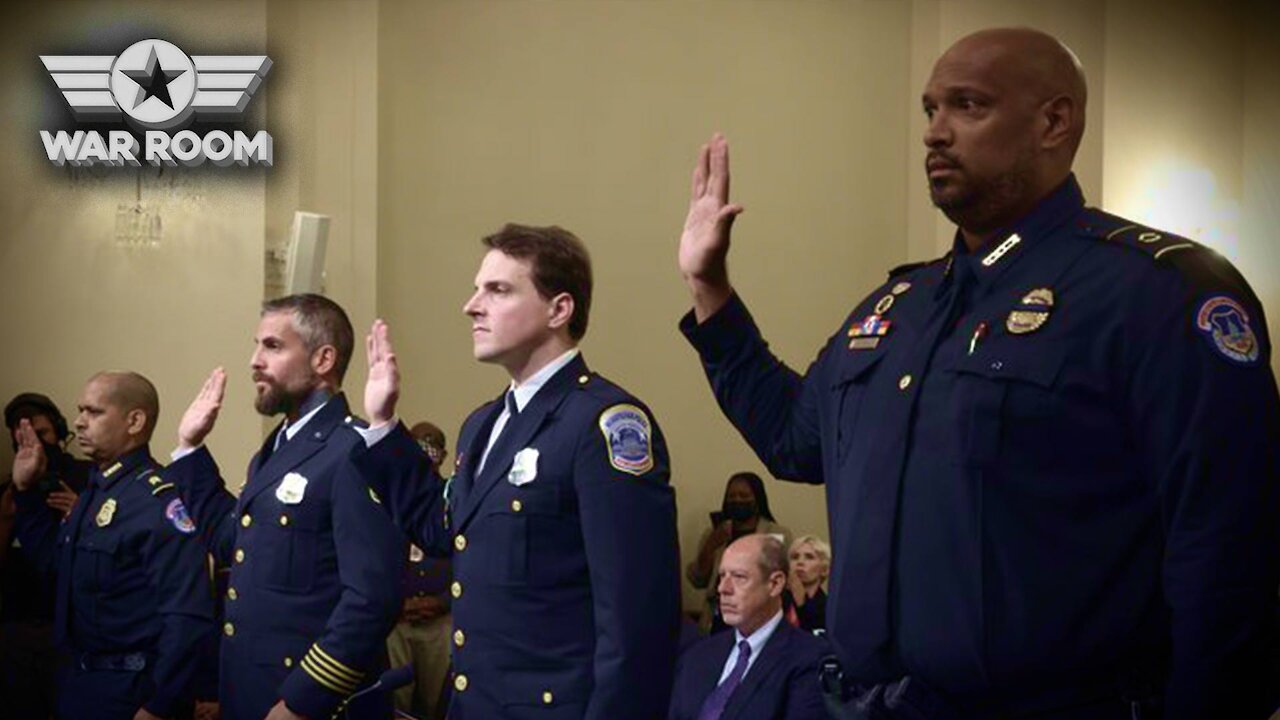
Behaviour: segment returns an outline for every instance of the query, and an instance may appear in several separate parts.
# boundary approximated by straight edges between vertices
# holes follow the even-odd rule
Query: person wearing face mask
[[[0,485],[0,696],[6,700],[0,704],[0,719],[50,716],[53,706],[56,657],[52,637],[55,589],[42,580],[31,559],[13,535],[16,506],[11,478],[6,478]],[[40,393],[26,392],[14,397],[4,408],[5,423],[17,452],[17,430],[21,421],[26,420],[32,425],[48,460],[47,471],[38,485],[46,497],[46,512],[59,519],[67,514],[85,485],[92,464],[74,457],[63,448],[70,434],[64,416],[50,398]]]
[[[732,475],[727,482],[721,510],[710,514],[711,525],[704,532],[700,540],[696,557],[686,568],[686,577],[695,588],[706,589],[706,605],[700,619],[700,630],[713,633],[727,628],[718,610],[717,587],[710,581],[717,576],[721,557],[726,547],[737,538],[756,533],[774,535],[788,547],[791,539],[791,532],[775,520],[770,509],[762,480],[757,474],[743,471]]]

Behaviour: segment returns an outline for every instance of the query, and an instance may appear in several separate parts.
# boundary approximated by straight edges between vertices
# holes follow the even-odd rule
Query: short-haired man
[[[1085,128],[1086,83],[1076,57],[1055,38],[1030,29],[994,29],[961,38],[938,59],[923,94],[927,180],[932,200],[958,227],[952,251],[940,260],[902,267],[855,308],[803,377],[772,356],[727,275],[729,224],[742,207],[728,204],[728,147],[719,135],[702,152],[678,259],[695,304],[681,327],[698,350],[720,405],[775,476],[826,484],[834,553],[827,628],[851,691],[862,699],[915,697],[965,717],[1125,718],[1162,712],[1166,718],[1266,717],[1264,655],[1280,572],[1280,408],[1262,309],[1247,283],[1225,259],[1191,241],[1089,208],[1070,169]]]
[[[582,242],[562,228],[509,225],[485,240],[486,252],[464,311],[471,319],[475,358],[503,366],[511,379],[506,391],[471,414],[460,431],[457,468],[448,488],[449,511],[416,513],[402,492],[424,486],[414,481],[385,480],[394,513],[420,547],[453,548],[453,691],[451,715],[456,720],[480,720],[510,716],[523,707],[556,709],[554,716],[606,720],[659,717],[666,711],[679,625],[679,583],[675,512],[665,442],[649,411],[633,396],[588,369],[577,347],[587,328],[592,286],[590,261]],[[399,472],[394,464],[415,453],[424,458],[400,425],[381,452],[368,452],[370,477],[392,478]],[[371,366],[396,375],[385,326],[377,324],[370,340]],[[375,413],[366,399],[374,425],[389,421],[394,403]],[[429,471],[429,464],[419,459],[417,469]]]
[[[30,420],[21,420],[13,473],[18,505],[17,532],[25,550],[57,578],[54,638],[70,654],[70,662],[58,681],[58,717],[147,720],[191,711],[199,645],[213,632],[213,603],[206,572],[205,553],[190,516],[147,447],[160,410],[155,386],[137,373],[104,372],[91,377],[81,394],[75,428],[78,444],[95,465],[88,485],[64,523],[48,514],[43,494],[31,490],[48,466],[43,447]]]
[[[213,426],[227,380],[221,367],[213,372],[183,418],[170,475],[200,523],[207,525],[211,550],[219,562],[231,565],[221,649],[220,698],[223,713],[230,718],[326,718],[345,706],[350,718],[388,717],[390,704],[382,693],[371,693],[347,705],[351,696],[376,680],[385,663],[385,640],[400,607],[398,585],[403,564],[403,541],[375,494],[348,459],[365,444],[340,389],[353,349],[353,331],[345,312],[334,302],[317,295],[293,295],[264,303],[250,363],[257,394],[254,407],[265,416],[285,415],[250,463],[247,482],[238,499],[229,493],[203,440]]]
[[[827,648],[822,641],[784,621],[783,594],[786,590],[789,569],[786,546],[773,535],[751,534],[738,539],[726,547],[719,566],[717,581],[721,613],[732,632],[717,633],[698,642],[681,655],[669,711],[669,720],[820,720],[826,716],[818,684],[818,668]]]

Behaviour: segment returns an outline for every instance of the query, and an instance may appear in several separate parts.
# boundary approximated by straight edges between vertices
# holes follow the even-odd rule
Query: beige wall
[[[265,32],[265,3],[246,0],[216,5],[156,2],[58,3],[56,13],[46,5],[7,7],[0,31],[6,113],[0,115],[0,213],[7,225],[0,242],[0,335],[7,341],[0,357],[0,399],[31,388],[51,395],[72,421],[77,397],[86,377],[103,368],[134,369],[151,378],[161,394],[161,415],[152,450],[164,461],[174,444],[176,423],[209,369],[219,362],[238,369],[245,364],[262,284],[264,174],[260,171],[178,173],[143,169],[142,199],[160,209],[165,237],[158,248],[124,248],[114,242],[117,204],[134,202],[138,172],[72,171],[53,167],[46,159],[38,134],[48,113],[60,111],[62,102],[38,59],[38,54],[117,52],[140,37],[164,36],[190,52],[217,52],[219,48],[261,53]],[[238,470],[261,438],[247,383],[233,383],[211,448]],[[1,443],[0,462],[9,463],[11,456],[9,443]]]

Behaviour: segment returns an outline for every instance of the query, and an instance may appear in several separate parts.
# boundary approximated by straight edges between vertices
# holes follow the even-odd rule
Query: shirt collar
[[[969,275],[983,285],[991,284],[1019,259],[1027,248],[1048,235],[1059,226],[1078,213],[1084,206],[1083,193],[1073,173],[1066,180],[1044,199],[1029,213],[1011,225],[993,234],[992,239],[970,254],[961,232],[957,230],[953,245],[954,271],[959,282],[961,274]]]
[[[751,648],[751,660],[758,658],[763,647],[778,627],[783,617],[783,613],[780,609],[772,618],[749,636],[745,638],[735,628],[735,645],[739,644],[744,638]]]
[[[321,410],[333,396],[328,390],[318,389],[311,393],[303,403],[301,409],[307,411],[296,421],[290,424],[286,418],[283,429],[286,439],[291,440],[301,430],[303,426]]]
[[[517,409],[522,412],[539,390],[560,370],[569,364],[579,353],[579,349],[575,347],[569,350],[549,363],[519,385],[512,381],[510,388],[514,395]]]

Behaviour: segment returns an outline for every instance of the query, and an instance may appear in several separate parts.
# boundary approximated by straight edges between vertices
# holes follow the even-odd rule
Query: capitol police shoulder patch
[[[167,506],[165,512],[165,516],[179,532],[186,534],[191,534],[195,532],[196,526],[180,498],[174,498]]]
[[[623,403],[611,406],[602,413],[599,420],[599,426],[607,445],[610,464],[616,469],[634,475],[641,475],[651,470],[654,466],[651,424],[646,412],[637,406]]]
[[[1196,312],[1195,323],[1196,329],[1220,355],[1237,364],[1250,366],[1257,364],[1260,356],[1259,341],[1250,323],[1249,315],[1243,306],[1233,298],[1223,295],[1214,295],[1203,301]]]

